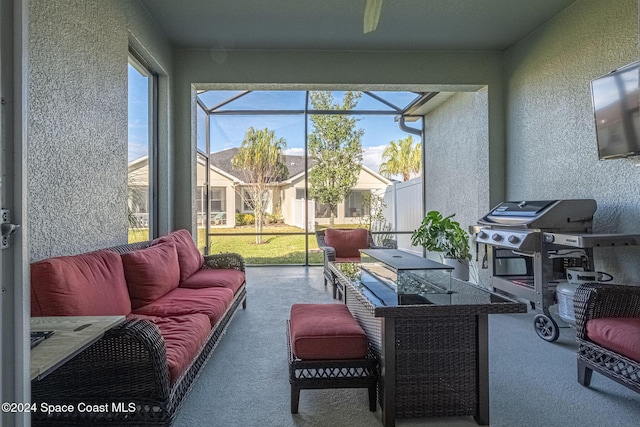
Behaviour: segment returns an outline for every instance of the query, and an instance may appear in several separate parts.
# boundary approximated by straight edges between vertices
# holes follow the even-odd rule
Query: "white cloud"
[[[302,156],[306,153],[305,152],[304,148],[288,148],[283,151],[284,154],[287,155],[298,156]]]
[[[387,145],[378,145],[374,146],[366,147],[363,152],[363,164],[377,173],[382,162],[382,156],[383,152]]]

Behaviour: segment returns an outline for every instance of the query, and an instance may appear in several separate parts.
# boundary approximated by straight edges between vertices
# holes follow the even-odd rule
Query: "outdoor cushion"
[[[223,316],[226,310],[230,305],[234,295],[233,290],[220,287],[196,289],[190,289],[178,287],[150,304],[138,308],[133,311],[136,314],[140,314],[165,317],[166,316],[174,316],[199,313],[206,314],[209,318],[211,326],[215,325],[219,319]]]
[[[129,318],[139,318],[148,320],[155,324],[159,329],[165,343],[167,363],[170,374],[172,385],[198,355],[202,346],[203,346],[211,329],[210,321],[207,315],[197,313],[195,314],[185,315],[173,317],[166,317],[148,316],[136,314],[129,315]]]
[[[292,350],[296,357],[303,360],[357,359],[365,358],[367,352],[368,345],[366,336],[363,330],[350,312],[347,306],[343,304],[295,304],[291,306],[290,321],[290,330]]]
[[[171,241],[146,248],[126,253],[121,255],[124,269],[125,276],[133,309],[146,305],[156,300],[178,286],[180,275],[180,271],[175,244]]]
[[[161,237],[153,241],[154,245],[171,241],[175,243],[178,256],[178,260],[180,268],[180,282],[185,280],[201,268],[204,262],[204,257],[198,250],[190,234],[187,230],[182,229],[173,232],[166,236]]]
[[[640,318],[595,318],[587,321],[586,325],[588,338],[600,346],[620,354],[640,363]]]
[[[245,281],[245,273],[234,269],[208,269],[204,268],[199,270],[180,284],[181,287],[196,289],[198,288],[219,287],[230,288],[235,294]]]
[[[37,262],[31,264],[31,307],[33,316],[89,316],[126,315],[131,312],[131,306],[120,255],[114,252],[105,250],[70,256],[66,256],[51,258]]]
[[[360,258],[360,254],[359,249],[365,249],[369,248],[368,237],[368,230],[363,228],[353,229],[337,229],[329,228],[325,230],[325,243],[334,249],[337,258]]]

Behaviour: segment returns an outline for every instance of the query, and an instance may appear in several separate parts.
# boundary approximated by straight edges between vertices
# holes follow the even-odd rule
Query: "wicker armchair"
[[[340,248],[336,252],[336,248],[328,245],[325,239],[326,230],[316,230],[316,235],[318,247],[324,252],[324,283],[325,287],[329,282],[333,287],[333,298],[341,297],[342,292],[338,288],[338,286],[329,267],[329,262],[359,262],[359,256],[345,258],[336,255]],[[367,230],[367,244],[358,249],[397,249],[397,242],[392,239],[385,239],[382,246],[375,245],[371,232]]]
[[[587,335],[587,322],[592,319],[603,318],[640,318],[640,286],[597,284],[582,284],[576,292],[574,299],[574,306],[576,318],[577,340],[579,345],[577,365],[578,383],[588,387],[594,370],[635,391],[640,393],[640,360],[633,360],[614,351],[605,348],[591,341]]]

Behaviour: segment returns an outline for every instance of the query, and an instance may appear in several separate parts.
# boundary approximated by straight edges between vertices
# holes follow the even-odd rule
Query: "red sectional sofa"
[[[31,316],[79,316],[126,315],[125,322],[107,333],[101,340],[41,380],[32,382],[32,401],[52,404],[76,405],[81,402],[101,405],[122,402],[136,404],[136,411],[131,413],[121,412],[32,414],[32,425],[171,425],[183,400],[239,306],[246,308],[244,261],[239,254],[220,254],[203,257],[197,249],[188,230],[179,230],[156,240],[120,246],[83,254],[46,259],[31,264]]]

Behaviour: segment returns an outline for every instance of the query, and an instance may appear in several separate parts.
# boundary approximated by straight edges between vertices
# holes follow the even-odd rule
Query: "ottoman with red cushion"
[[[287,322],[287,328],[291,393],[291,413],[297,414],[300,390],[305,389],[344,388],[368,388],[370,411],[376,411],[377,369],[377,360],[369,350],[367,336],[345,304],[294,304],[291,308],[290,318]]]

